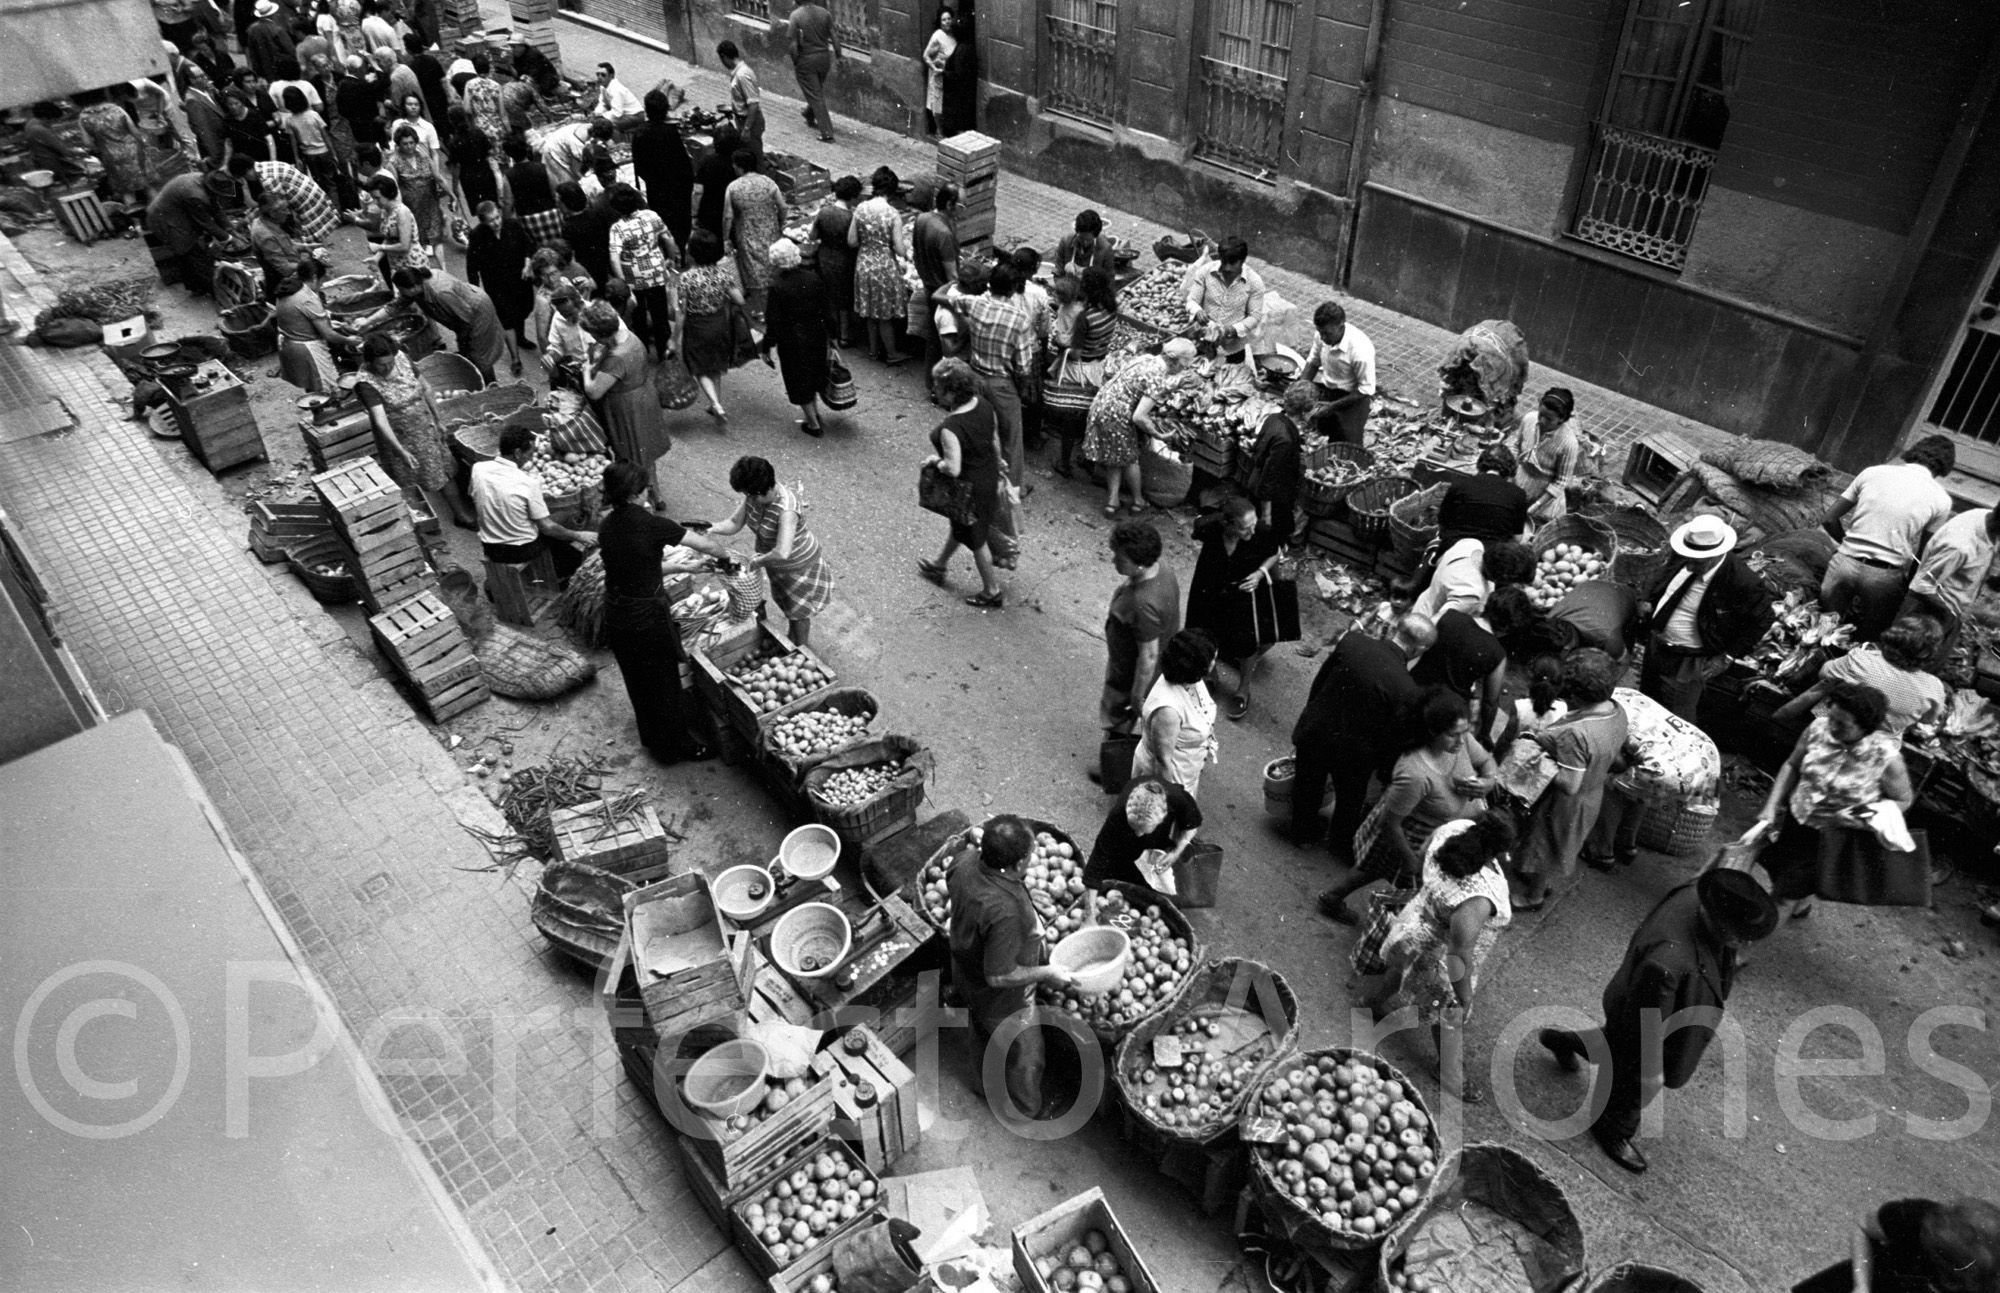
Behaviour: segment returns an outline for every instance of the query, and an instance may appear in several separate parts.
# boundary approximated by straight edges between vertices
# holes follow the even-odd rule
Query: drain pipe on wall
[[[1350,204],[1345,242],[1336,281],[1343,290],[1349,280],[1357,236],[1362,189],[1367,177],[1367,160],[1371,139],[1381,47],[1388,0],[1371,0],[1369,23],[1361,77],[1354,138],[1351,145],[1347,182],[1347,193]]]

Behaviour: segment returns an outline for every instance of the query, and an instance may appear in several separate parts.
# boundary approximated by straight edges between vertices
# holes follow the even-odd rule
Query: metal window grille
[[[1617,57],[1596,127],[1593,152],[1570,230],[1573,237],[1676,270],[1682,267],[1728,120],[1728,104],[1757,20],[1761,0],[1631,0]]]
[[[832,15],[837,39],[844,50],[872,50],[878,47],[876,28],[871,22],[866,0],[829,0],[829,8]]]
[[[767,20],[770,16],[769,0],[731,0],[731,11],[736,14]]]
[[[1213,0],[1212,52],[1200,59],[1201,100],[1195,152],[1201,158],[1266,179],[1271,178],[1282,159],[1296,3],[1291,0]]]
[[[1114,119],[1118,102],[1116,63],[1118,8],[1116,0],[1049,0],[1045,17],[1048,30],[1050,57],[1045,67],[1043,99],[1051,109],[1095,121],[1109,123]]]
[[[1981,302],[1975,306],[1962,334],[1958,349],[1924,421],[1927,428],[1954,433],[1985,445],[2000,446],[2000,273],[1995,273]]]

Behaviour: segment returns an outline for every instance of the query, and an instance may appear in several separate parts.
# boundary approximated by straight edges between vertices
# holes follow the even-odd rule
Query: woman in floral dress
[[[895,321],[905,318],[907,294],[904,277],[909,260],[907,233],[889,198],[901,191],[900,178],[888,167],[880,167],[871,175],[871,197],[856,207],[848,229],[847,242],[855,251],[854,310],[865,322],[871,355],[888,364],[901,362],[895,337]]]
[[[1195,355],[1195,343],[1180,337],[1167,342],[1160,356],[1137,356],[1107,378],[1092,401],[1082,448],[1084,456],[1107,469],[1106,517],[1118,514],[1121,485],[1130,492],[1132,511],[1143,507],[1138,434],[1158,438],[1152,415],[1154,402],[1174,384]]]
[[[727,414],[720,401],[720,378],[738,362],[736,318],[745,301],[731,269],[721,264],[723,246],[720,238],[704,228],[692,233],[687,254],[691,264],[681,277],[674,304],[675,324],[672,346],[696,380],[709,402],[708,412],[720,422]]]
[[[789,622],[792,640],[801,646],[807,644],[812,618],[831,604],[834,582],[832,570],[817,536],[806,528],[803,518],[805,505],[797,489],[777,483],[774,466],[761,457],[745,456],[732,465],[729,484],[744,499],[729,519],[711,526],[708,537],[719,538],[748,529],[754,537],[756,554],[746,561],[748,568],[762,568],[769,577],[772,597]]]
[[[430,390],[395,341],[377,332],[362,342],[363,370],[353,390],[369,411],[383,470],[406,491],[421,491],[437,517],[449,515],[463,525],[477,524],[471,507],[452,486],[454,469]]]
[[[105,187],[116,197],[129,202],[144,202],[152,185],[146,169],[143,141],[132,117],[102,90],[76,95],[78,101],[87,103],[79,115],[78,122],[106,171]]]
[[[421,142],[414,128],[405,122],[395,128],[393,148],[387,160],[389,170],[397,181],[402,201],[415,218],[421,243],[438,264],[444,263],[445,216],[444,205],[449,192],[435,153]]]

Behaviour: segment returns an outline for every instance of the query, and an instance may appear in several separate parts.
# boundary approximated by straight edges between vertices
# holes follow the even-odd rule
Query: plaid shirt
[[[303,171],[287,162],[257,162],[254,171],[264,188],[285,198],[290,205],[303,242],[325,244],[339,225],[338,215],[324,191]]]
[[[1030,378],[1037,341],[1034,310],[1025,297],[1018,294],[1002,298],[987,294],[967,295],[954,284],[947,292],[947,301],[965,320],[968,337],[968,360],[973,370],[986,377],[1009,376],[1020,382]]]

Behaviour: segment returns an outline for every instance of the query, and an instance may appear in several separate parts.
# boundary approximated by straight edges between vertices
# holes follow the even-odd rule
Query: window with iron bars
[[[1683,267],[1729,116],[1728,104],[1755,26],[1761,0],[1631,0],[1613,74],[1594,130],[1592,152],[1570,230],[1572,237],[1675,270]]]
[[[1118,0],[1047,0],[1045,18],[1048,31],[1049,58],[1044,65],[1042,96],[1045,104],[1052,110],[1107,124],[1113,122],[1119,102],[1116,63],[1118,16]]]
[[[736,14],[768,21],[770,15],[770,7],[769,0],[731,0],[731,11]]]
[[[1266,180],[1273,178],[1283,157],[1293,33],[1297,7],[1295,0],[1212,0],[1209,51],[1198,60],[1199,105],[1195,152],[1198,157]]]
[[[875,25],[871,22],[867,0],[827,0],[834,22],[836,37],[842,49],[850,51],[869,51],[878,47]]]

